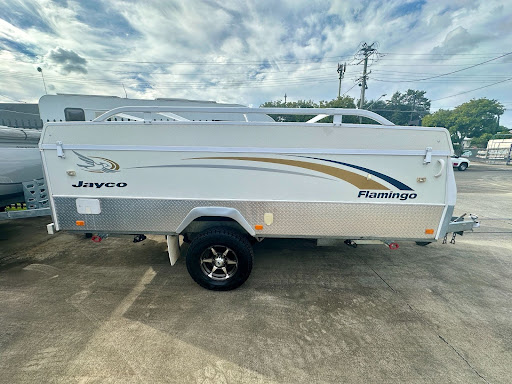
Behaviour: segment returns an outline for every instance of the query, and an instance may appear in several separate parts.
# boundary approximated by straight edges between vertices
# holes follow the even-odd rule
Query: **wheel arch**
[[[204,218],[217,218],[221,220],[226,220],[237,223],[241,230],[254,238],[256,235],[255,231],[243,216],[237,209],[228,207],[196,207],[191,210],[176,229],[176,233],[180,234],[182,233],[186,233],[190,225],[199,219]]]

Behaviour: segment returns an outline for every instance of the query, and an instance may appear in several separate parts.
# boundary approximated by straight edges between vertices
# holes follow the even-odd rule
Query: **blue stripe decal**
[[[360,170],[368,173],[378,177],[383,180],[391,184],[401,190],[408,190],[413,191],[413,189],[401,182],[397,180],[379,172],[366,168],[346,163],[332,160],[305,156],[296,156],[301,157],[318,160],[335,163]]]

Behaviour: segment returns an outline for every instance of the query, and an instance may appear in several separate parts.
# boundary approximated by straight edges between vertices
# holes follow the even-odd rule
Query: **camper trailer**
[[[0,127],[0,220],[49,215],[51,210],[47,207],[46,190],[43,178],[41,159],[37,146],[41,131],[35,129]],[[68,122],[91,121],[111,109],[122,106],[145,106],[192,107],[241,107],[236,104],[223,104],[212,101],[192,100],[175,98],[143,99],[132,99],[108,96],[71,94],[43,95],[39,101],[39,119],[29,113],[34,120],[34,126],[38,127],[39,122]],[[209,121],[213,119],[219,119],[225,121],[246,121],[247,117],[240,113],[217,113],[213,116],[200,110],[196,110],[179,116],[168,112],[152,113],[145,117],[159,122],[184,120],[199,121]],[[113,117],[112,121],[144,121],[143,113],[138,111],[127,113],[121,113]],[[17,203],[25,203],[28,209],[2,212],[5,207]],[[264,121],[273,121],[269,116],[257,114],[256,119],[260,118]],[[23,120],[19,121],[28,126],[30,122]]]
[[[218,112],[213,116],[200,108],[224,108],[243,107],[243,105],[219,103],[214,101],[194,100],[175,98],[137,99],[122,98],[115,96],[87,95],[77,94],[58,94],[56,95],[45,95],[40,98],[39,103],[40,116],[43,123],[56,122],[91,121],[108,111],[114,108],[129,106],[146,107],[154,106],[171,107],[193,107],[197,109],[177,115],[169,111],[150,112],[149,118],[161,122],[181,120],[200,121],[210,121],[214,119],[226,121],[247,121],[243,113],[233,112],[222,113]],[[132,110],[129,112],[119,113],[111,118],[112,121],[144,121],[145,117],[139,110]],[[265,121],[273,121],[269,117],[263,114],[258,114],[251,117]]]
[[[453,152],[449,133],[445,129],[394,125],[377,114],[362,110],[326,109],[282,109],[227,107],[186,107],[122,106],[103,114],[90,121],[45,123],[40,144],[54,222],[48,225],[49,234],[62,230],[94,234],[97,242],[109,234],[134,234],[140,240],[143,234],[166,235],[170,260],[173,265],[180,255],[178,236],[190,243],[186,258],[187,270],[197,283],[208,289],[227,290],[240,286],[250,275],[253,259],[252,242],[268,238],[312,238],[321,242],[340,240],[352,245],[377,242],[396,248],[398,241],[414,241],[424,245],[444,238],[449,233],[461,233],[478,225],[475,216],[468,220],[452,217],[456,199],[456,186],[450,158]],[[269,114],[317,115],[304,123],[272,121]],[[343,117],[348,115],[372,119],[375,124],[352,124],[343,122]],[[173,117],[172,121],[156,119],[156,115]],[[241,121],[227,120],[229,116],[243,116]],[[208,116],[207,120],[189,118],[192,116]],[[138,120],[126,121],[126,116],[137,116]],[[332,122],[321,122],[328,116],[332,116]]]

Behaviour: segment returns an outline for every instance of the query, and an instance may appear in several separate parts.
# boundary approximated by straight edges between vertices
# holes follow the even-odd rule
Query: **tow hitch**
[[[453,233],[450,242],[451,244],[455,244],[456,235],[462,236],[465,231],[473,230],[473,228],[477,228],[481,225],[478,220],[477,222],[478,216],[471,214],[469,215],[471,220],[464,220],[467,214],[468,213],[464,213],[464,214],[458,217],[453,217],[448,226],[448,228],[443,240],[442,244],[447,244],[447,238],[449,233]]]

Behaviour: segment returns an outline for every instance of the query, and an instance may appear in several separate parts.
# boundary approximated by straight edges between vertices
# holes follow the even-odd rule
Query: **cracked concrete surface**
[[[163,238],[152,236],[142,243],[132,244],[130,238],[110,238],[98,245],[78,235],[66,233],[50,236],[45,235],[46,218],[0,222],[0,383],[115,383],[208,383],[413,382],[508,383],[512,374],[512,220],[492,221],[484,218],[512,218],[512,171],[477,165],[465,172],[456,172],[459,194],[456,213],[471,211],[484,217],[480,232],[457,237],[456,245],[433,244],[425,247],[404,243],[393,252],[382,246],[334,247],[319,248],[307,240],[267,240],[255,246],[255,263],[251,278],[239,289],[229,292],[209,292],[197,286],[188,275],[183,257],[174,268],[169,265]]]

